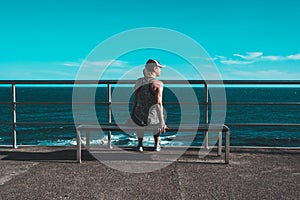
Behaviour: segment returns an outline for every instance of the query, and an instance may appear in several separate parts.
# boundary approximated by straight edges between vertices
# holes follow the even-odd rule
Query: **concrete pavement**
[[[94,159],[87,151],[83,151],[83,164],[75,163],[76,154],[75,147],[21,147],[17,149],[0,148],[0,199],[127,199],[300,199],[300,150],[270,149],[263,149],[231,148],[230,165],[217,163],[214,155],[207,156],[204,161],[198,162],[197,149],[190,149],[177,161],[162,169],[147,173],[136,174],[119,171],[111,168]]]

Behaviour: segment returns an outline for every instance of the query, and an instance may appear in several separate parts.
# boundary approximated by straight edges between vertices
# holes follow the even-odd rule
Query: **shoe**
[[[138,148],[137,146],[137,150],[140,152],[143,152],[143,148],[144,147],[140,146]]]
[[[161,148],[159,144],[156,148],[155,146],[155,151],[157,151],[157,152],[161,151]]]

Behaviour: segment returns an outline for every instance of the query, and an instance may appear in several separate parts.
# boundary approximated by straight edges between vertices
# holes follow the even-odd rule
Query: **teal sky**
[[[291,79],[298,80],[300,76],[300,0],[253,0],[249,1],[239,0],[187,0],[183,1],[165,0],[140,1],[94,0],[75,1],[69,0],[1,0],[0,5],[0,79],[12,80],[25,79],[75,79],[81,64],[93,49],[103,41],[114,35],[127,30],[146,27],[158,27],[170,29],[180,32],[194,39],[204,48],[214,62],[223,79]],[[182,59],[168,53],[155,50],[147,50],[138,52],[132,52],[117,59],[112,65],[113,73],[109,73],[105,78],[114,80],[114,73],[123,73],[137,66],[141,66],[149,58],[156,58],[168,67],[178,70],[190,79],[199,79],[191,69],[191,66]],[[97,60],[93,65],[101,69],[110,60]],[[177,79],[165,73],[160,79]],[[124,41],[124,45],[131,41]]]

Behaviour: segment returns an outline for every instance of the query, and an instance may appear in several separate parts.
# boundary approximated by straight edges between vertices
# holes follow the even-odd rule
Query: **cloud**
[[[246,52],[246,55],[238,54],[237,53],[233,54],[233,58],[228,58],[224,56],[217,56],[216,55],[215,60],[219,60],[219,62],[220,62],[227,65],[248,65],[258,61],[261,57],[263,54],[263,52]]]
[[[278,61],[287,60],[285,57],[281,56],[263,56],[262,55],[261,60],[272,61]]]
[[[275,80],[273,79],[280,80],[284,80],[282,79],[289,80],[295,80],[299,78],[300,77],[300,73],[290,73],[277,70],[263,70],[249,71],[234,70],[230,71],[230,76],[228,73],[228,78],[229,76],[231,80],[234,75],[234,77],[238,77],[240,79],[256,79],[263,80],[270,79]]]
[[[288,59],[293,60],[300,60],[300,53],[296,54],[287,56]]]
[[[71,67],[80,67],[81,64],[80,63],[72,62],[66,62],[61,64],[64,66]]]
[[[65,62],[61,64],[61,65],[69,67],[81,67],[79,66],[88,67],[105,67],[110,65],[116,67],[122,67],[126,66],[127,62],[126,61],[116,60],[106,60],[102,61],[91,61],[73,62]]]
[[[215,57],[215,60],[217,60],[222,63],[228,65],[246,65],[251,64],[257,62],[269,61],[273,62],[282,61],[290,61],[288,60],[300,61],[300,53],[286,56],[274,55],[263,55],[263,52],[246,52],[246,55],[239,54],[235,53],[232,58],[228,58],[224,56],[219,56],[219,55]]]
[[[238,64],[241,65],[245,65],[253,63],[253,61],[246,61],[234,60],[230,59],[228,60],[221,60],[220,62],[224,64],[230,65],[234,65]]]
[[[218,58],[213,58],[206,56],[208,57],[200,56],[191,56],[188,58],[192,59],[201,60],[209,61],[213,61],[217,59]]]
[[[124,67],[127,63],[128,62],[117,60],[106,60],[102,61],[87,61],[83,62],[83,66],[87,67],[88,66],[103,67],[109,66],[110,65],[116,67]]]
[[[233,54],[233,56],[243,58],[241,59],[248,60],[252,60],[257,58],[263,55],[263,53],[261,52],[246,52],[246,55],[237,54]]]

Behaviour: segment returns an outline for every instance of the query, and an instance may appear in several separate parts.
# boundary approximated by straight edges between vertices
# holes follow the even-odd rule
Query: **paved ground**
[[[206,157],[205,161],[198,162],[197,150],[191,149],[177,161],[164,168],[153,172],[136,174],[123,172],[111,168],[94,159],[87,151],[83,152],[83,163],[79,164],[74,161],[76,154],[75,148],[57,147],[23,147],[18,149],[0,148],[0,199],[127,199],[300,199],[300,150],[252,149],[243,149],[233,148],[229,165],[218,163],[219,157],[212,155]],[[122,163],[121,159],[115,161]]]

